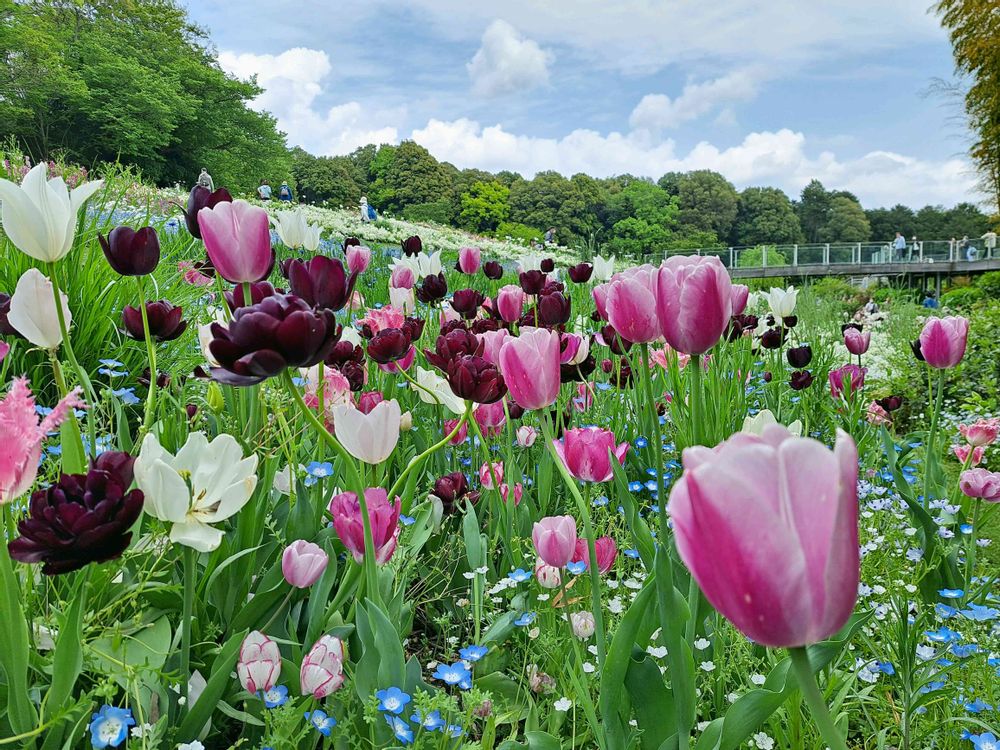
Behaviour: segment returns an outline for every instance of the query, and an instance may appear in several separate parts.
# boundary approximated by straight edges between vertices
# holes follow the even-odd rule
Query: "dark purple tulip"
[[[160,257],[160,246],[156,231],[151,227],[144,227],[136,231],[126,226],[113,228],[107,237],[98,233],[99,242],[110,265],[119,274],[125,276],[141,276],[150,274],[157,267]]]
[[[599,336],[604,345],[608,346],[613,354],[621,356],[628,352],[632,348],[632,343],[626,340],[619,335],[612,325],[608,324],[600,329]]]
[[[212,377],[220,382],[236,386],[253,385],[280,374],[288,367],[310,367],[325,359],[339,339],[341,328],[336,322],[334,313],[328,309],[314,310],[302,299],[293,295],[274,295],[255,305],[238,309],[227,327],[213,322],[211,329],[213,338],[208,348],[221,366],[212,368]]]
[[[582,382],[586,381],[596,368],[596,360],[591,353],[581,362],[575,365],[569,364],[560,364],[560,381],[563,383],[576,382]]]
[[[204,208],[214,208],[218,203],[234,201],[231,195],[225,188],[219,188],[213,192],[200,185],[196,185],[190,192],[186,208],[183,212],[187,228],[190,234],[197,239],[201,239],[201,234],[196,215]]]
[[[482,404],[490,404],[500,400],[507,392],[507,388],[499,369],[479,356],[464,355],[450,360],[447,366],[447,377],[452,390],[461,398]]]
[[[463,319],[459,318],[453,320],[449,320],[442,323],[439,328],[439,336],[443,336],[455,330],[468,331],[469,329]]]
[[[198,406],[192,403],[188,403],[185,407],[185,410],[189,420],[194,420],[198,413]]]
[[[421,338],[425,325],[425,321],[422,319],[417,317],[407,316],[404,321],[403,329],[409,336],[412,341],[417,341]]]
[[[182,307],[172,305],[167,299],[153,302],[146,302],[145,305],[151,337],[160,342],[175,340],[186,330],[187,321],[182,320]],[[126,306],[123,310],[123,321],[125,330],[128,336],[139,341],[145,341],[145,337],[141,309],[136,307]]]
[[[883,408],[886,412],[890,412],[900,409],[903,403],[903,397],[894,395],[875,400],[877,404]]]
[[[772,382],[773,378],[773,374],[769,371],[765,371],[762,375],[763,380],[766,384]]]
[[[456,329],[438,337],[435,343],[435,351],[424,350],[425,356],[429,363],[443,371],[447,371],[449,363],[456,358],[463,356],[481,356],[485,346],[483,341],[475,335],[463,329]]]
[[[790,316],[782,318],[782,323],[784,327],[789,328],[794,328],[797,324],[797,316]]]
[[[760,338],[760,342],[763,347],[767,349],[776,349],[781,347],[784,341],[784,329],[775,327],[777,328],[770,328],[763,333]]]
[[[449,515],[456,512],[459,501],[463,500],[475,504],[481,495],[478,491],[470,491],[467,479],[462,472],[454,472],[443,476],[435,481],[431,493],[441,500],[443,513]]]
[[[27,517],[18,522],[19,537],[8,543],[10,557],[24,563],[43,563],[42,574],[57,575],[77,570],[93,562],[103,562],[120,557],[131,541],[131,528],[141,513],[145,496],[139,489],[128,491],[133,479],[133,457],[121,452],[106,452],[98,456],[86,474],[62,474],[56,484],[32,493]]]
[[[500,321],[495,318],[490,317],[488,318],[480,318],[473,321],[470,326],[470,330],[474,333],[479,334],[489,331],[499,330],[502,326]]]
[[[346,252],[346,248],[354,246],[362,246],[362,243],[360,239],[354,236],[345,238],[342,244],[342,250]]]
[[[560,292],[553,292],[541,296],[537,303],[539,318],[540,322],[548,326],[558,326],[563,325],[569,320],[571,311],[570,299]]]
[[[261,281],[250,284],[250,305],[257,304],[267,297],[277,294],[285,294],[284,290],[275,288],[270,282],[265,281]],[[232,291],[225,291],[224,296],[228,307],[232,313],[238,308],[248,306],[244,298],[244,284],[237,284]]]
[[[370,358],[381,364],[387,364],[398,360],[408,353],[411,346],[410,336],[404,331],[398,328],[387,328],[380,331],[372,338],[367,347],[367,352]]]
[[[483,273],[488,279],[495,280],[499,280],[503,275],[503,266],[497,261],[487,261],[483,266]]]
[[[526,294],[537,295],[541,293],[545,286],[547,278],[545,274],[539,270],[533,270],[519,273],[519,280],[521,288]]]
[[[361,346],[346,340],[341,340],[336,343],[325,360],[327,364],[336,367],[348,362],[354,362],[360,364],[364,362],[364,352]]]
[[[11,297],[4,293],[0,293],[0,335],[5,336],[10,336],[23,338],[19,332],[9,323],[8,318]]]
[[[366,370],[364,365],[354,361],[350,361],[343,364],[338,368],[348,381],[352,392],[358,392],[362,390],[365,384]]]
[[[413,235],[402,241],[401,246],[403,254],[407,256],[414,256],[420,254],[422,250],[422,242],[420,237],[416,235]]]
[[[852,322],[841,325],[841,330],[842,336],[849,329],[853,328],[860,332],[863,331],[863,325],[859,323]]]
[[[610,381],[614,386],[621,390],[625,390],[631,387],[633,378],[632,369],[625,360],[621,360],[619,368],[612,369]]]
[[[550,258],[547,258],[540,261],[539,267],[542,272],[547,274],[553,272],[555,267],[554,259]]]
[[[586,262],[582,262],[569,268],[568,273],[569,278],[575,283],[585,283],[589,281],[593,273],[593,265]]]
[[[792,389],[797,390],[803,390],[809,387],[813,381],[813,375],[807,370],[798,370],[791,373],[789,384]]]
[[[451,303],[453,309],[457,312],[465,319],[473,319],[485,300],[484,295],[480,292],[470,288],[455,291]]]
[[[810,345],[801,345],[797,347],[789,348],[786,353],[786,357],[789,363],[793,368],[800,369],[807,367],[811,361],[812,357],[812,351]]]
[[[508,399],[507,410],[508,416],[510,420],[519,420],[525,415],[526,410],[511,399]]]
[[[447,294],[447,283],[442,272],[435,275],[429,275],[424,278],[421,283],[416,289],[415,295],[418,300],[426,304],[433,304],[443,299]]]
[[[921,362],[926,362],[925,358],[922,352],[920,340],[919,339],[914,341],[910,345],[911,349],[916,359]]]
[[[288,276],[291,293],[301,298],[314,308],[335,311],[343,309],[351,298],[357,278],[357,274],[347,272],[340,260],[318,255],[306,262],[295,260],[288,264]]]
[[[157,371],[156,384],[158,388],[163,389],[169,385],[170,381],[170,375],[167,373]],[[136,380],[141,386],[149,387],[151,380],[150,381],[151,372],[149,367],[147,366]]]

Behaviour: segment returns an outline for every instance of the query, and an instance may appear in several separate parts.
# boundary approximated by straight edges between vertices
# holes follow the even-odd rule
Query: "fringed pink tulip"
[[[919,336],[919,345],[921,354],[929,366],[938,369],[946,369],[956,366],[962,359],[966,349],[969,325],[969,321],[962,317],[947,317],[942,319],[938,318],[930,318],[925,324]]]
[[[244,689],[251,694],[269,690],[277,683],[281,669],[281,658],[278,645],[264,634],[255,630],[247,635],[241,646],[237,663],[237,674]]]
[[[502,346],[499,356],[499,367],[512,397],[523,409],[538,409],[554,403],[558,397],[560,384],[560,335],[556,332],[540,328],[524,328],[518,337],[509,339]]]
[[[267,212],[242,200],[222,202],[211,208],[204,208],[197,213],[197,220],[208,255],[217,272],[230,283],[258,282],[268,276],[274,264],[275,256],[271,246],[270,224]]]
[[[781,425],[768,425],[761,436],[738,433],[715,448],[691,447],[683,451],[684,474],[671,491],[669,502],[678,552],[711,604],[749,638],[770,647],[797,647],[818,642],[838,631],[848,621],[855,604],[860,577],[858,535],[858,456],[855,444],[847,434],[839,430],[833,451],[813,439],[795,437]]]
[[[299,588],[309,588],[320,578],[327,566],[329,559],[327,553],[316,544],[300,539],[289,545],[284,551],[282,557],[282,572],[285,579],[291,586]]]
[[[573,558],[577,536],[576,520],[571,516],[551,516],[543,518],[534,524],[532,534],[532,539],[535,550],[539,557],[545,564],[558,568],[564,567]]]
[[[40,422],[35,407],[35,401],[26,378],[20,377],[13,381],[6,396],[0,403],[0,434],[3,438],[0,442],[0,503],[6,504],[26,493],[35,480],[45,437],[69,417],[72,409],[85,407],[79,396],[81,390],[75,389],[58,403]]]
[[[648,264],[626,270],[614,276],[608,284],[606,303],[608,321],[623,339],[635,344],[654,342],[662,336],[662,330],[657,315],[657,269]]]
[[[611,537],[606,536],[595,539],[595,547],[598,570],[603,574],[608,572],[613,565],[617,555],[617,547],[615,542]],[[574,553],[572,562],[584,562],[589,566],[589,546],[586,539],[581,538],[576,541]]]
[[[377,564],[384,564],[391,558],[397,546],[400,529],[398,523],[401,507],[401,500],[397,497],[394,503],[389,503],[387,490],[380,488],[370,488],[365,490],[365,496],[372,533]],[[341,541],[351,553],[357,563],[361,564],[364,560],[365,550],[365,536],[360,504],[356,494],[352,492],[345,492],[333,497],[329,506],[329,511],[333,518],[335,530]]]
[[[992,418],[990,419],[981,419],[970,425],[959,425],[958,429],[969,445],[975,447],[990,445],[996,441],[1000,432],[1000,418]]]
[[[993,503],[1000,503],[1000,472],[992,472],[982,468],[975,468],[963,472],[960,477],[959,486],[962,493],[971,498],[978,499]]]
[[[344,681],[345,648],[341,640],[333,635],[323,635],[313,646],[303,659],[300,670],[300,687],[302,695],[311,696],[318,700],[325,698],[340,688]]]
[[[614,456],[620,466],[624,461],[629,446],[628,442],[617,444],[614,433],[608,430],[596,427],[566,429],[562,440],[553,440],[553,446],[564,466],[574,478],[587,482],[605,482],[613,478],[613,468],[610,456]]]
[[[658,270],[655,296],[659,323],[664,338],[677,351],[692,355],[699,355],[708,351],[720,340],[732,317],[733,301],[732,285],[727,269],[716,256],[675,256],[666,260]]]
[[[984,455],[985,447],[983,446],[974,447],[966,444],[967,445],[953,445],[952,450],[958,461],[964,465],[968,462],[968,465],[972,467],[978,466],[982,461]]]

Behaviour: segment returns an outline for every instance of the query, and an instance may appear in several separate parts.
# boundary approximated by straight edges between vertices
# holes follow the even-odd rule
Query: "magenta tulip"
[[[814,439],[795,437],[781,425],[768,425],[761,436],[738,433],[715,448],[693,447],[683,450],[684,475],[670,492],[669,504],[678,552],[711,604],[749,638],[771,647],[798,647],[817,642],[837,632],[849,619],[855,604],[860,577],[858,534],[858,456],[855,444],[847,434],[839,430],[833,451]]]
[[[591,292],[597,314],[601,320],[607,322],[608,320],[607,302],[608,294],[610,287],[608,283],[595,285]]]
[[[864,354],[868,351],[870,344],[871,336],[870,332],[863,332],[853,327],[845,328],[843,335],[843,340],[846,348],[852,355],[859,356]]]
[[[508,285],[501,288],[498,293],[495,306],[497,312],[505,322],[512,323],[518,321],[522,314],[524,302],[524,291],[518,286]]]
[[[727,270],[717,257],[693,256],[675,256],[666,260],[657,271],[657,290],[655,294],[659,324],[665,339],[675,350],[691,355],[700,355],[711,349],[721,338],[732,316],[732,284]]]
[[[321,700],[339,689],[344,681],[344,671],[345,651],[343,643],[339,638],[331,635],[323,635],[313,646],[303,659],[300,670],[300,690],[303,695],[310,695],[317,700]]]
[[[397,546],[400,530],[398,521],[401,508],[401,500],[397,497],[394,503],[389,503],[387,490],[380,488],[370,488],[365,490],[365,496],[372,533],[377,564],[384,564],[391,558]],[[341,541],[351,553],[357,563],[361,564],[364,560],[365,552],[365,537],[360,505],[356,493],[346,492],[333,497],[329,506],[329,511],[333,518],[335,530]]]
[[[595,539],[595,548],[598,570],[603,574],[609,571],[613,565],[617,555],[617,547],[615,542],[611,537],[606,536]],[[583,562],[589,566],[589,546],[586,539],[580,538],[576,543],[572,562]]]
[[[571,515],[551,516],[543,518],[534,524],[532,534],[533,545],[540,559],[547,565],[557,568],[562,568],[573,559],[577,537],[576,521]]]
[[[649,264],[629,269],[613,276],[607,286],[606,306],[608,321],[622,338],[634,344],[656,341],[662,334],[661,328],[657,315],[657,270]]]
[[[930,318],[925,324],[919,336],[919,350],[927,364],[936,369],[946,369],[956,366],[962,359],[966,350],[969,322],[965,317],[947,317],[942,319],[938,318]]]
[[[370,248],[363,246],[352,246],[347,247],[345,251],[347,266],[349,271],[353,274],[361,274],[369,267],[372,254]]]
[[[247,692],[254,694],[258,692],[270,690],[276,683],[280,675],[281,667],[281,655],[277,644],[262,633],[256,630],[250,632],[242,642],[237,663],[237,674],[242,685]]]
[[[731,288],[732,292],[732,316],[742,315],[745,310],[749,297],[749,286],[738,284],[732,284]]]
[[[329,559],[327,553],[316,544],[300,539],[289,545],[284,551],[282,557],[282,572],[285,579],[290,585],[299,588],[308,588],[314,584],[326,569]]]
[[[230,283],[256,282],[268,277],[276,258],[271,247],[270,225],[267,212],[244,201],[238,200],[216,204],[214,208],[204,208],[198,212],[197,219],[208,255],[217,272]]]
[[[849,397],[863,387],[867,369],[853,364],[849,364],[830,371],[828,377],[831,393],[834,398]]]
[[[481,264],[481,252],[480,248],[464,247],[459,249],[458,258],[458,269],[463,273],[469,275],[474,275],[479,271]]]
[[[511,396],[524,409],[538,409],[554,403],[558,396],[560,384],[560,335],[554,331],[531,327],[522,329],[520,336],[507,340],[499,351],[499,367]]]
[[[502,328],[494,331],[486,331],[479,335],[479,338],[484,344],[482,356],[489,364],[497,365],[499,361],[499,352],[505,342],[511,338],[510,332],[506,329]]]
[[[982,468],[975,468],[963,472],[960,477],[959,486],[962,493],[971,498],[980,499],[994,503],[1000,503],[1000,472],[992,472]]]
[[[570,428],[564,432],[563,439],[553,441],[553,446],[563,464],[571,475],[577,479],[588,482],[604,482],[613,478],[613,468],[610,457],[612,454],[621,466],[629,447],[629,442],[617,444],[613,432],[598,427]]]

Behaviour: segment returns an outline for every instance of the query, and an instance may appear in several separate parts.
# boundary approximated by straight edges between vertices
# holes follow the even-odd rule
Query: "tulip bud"
[[[497,261],[488,261],[483,266],[483,273],[488,279],[495,280],[499,280],[503,275],[503,266]]]
[[[337,691],[344,682],[343,663],[346,657],[343,643],[338,637],[324,634],[313,646],[303,659],[300,671],[300,685],[301,693],[320,700]]]
[[[187,329],[187,321],[181,319],[183,309],[165,300],[145,303],[150,335],[156,341],[164,342],[177,339]],[[139,341],[145,341],[144,328],[141,309],[129,306],[125,306],[123,310],[123,322],[125,330],[128,336]]]
[[[547,565],[540,557],[536,559],[534,571],[536,578],[542,587],[548,589],[553,589],[558,588],[561,584],[561,575],[558,567]]]
[[[574,635],[581,640],[585,640],[591,637],[595,631],[595,619],[592,613],[587,611],[582,611],[578,612],[574,612],[570,614],[570,619]]]
[[[326,568],[329,559],[327,553],[316,544],[301,539],[294,542],[285,549],[282,556],[282,572],[285,579],[290,585],[299,588],[308,588],[319,579]]]
[[[244,689],[253,694],[269,690],[276,684],[281,668],[281,658],[278,645],[262,633],[255,630],[247,635],[241,646],[237,663],[237,674]]]
[[[225,407],[225,400],[220,386],[214,380],[208,384],[206,395],[206,402],[210,410],[217,414],[222,412]]]

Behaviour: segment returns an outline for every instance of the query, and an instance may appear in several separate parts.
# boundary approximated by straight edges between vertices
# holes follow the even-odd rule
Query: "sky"
[[[953,65],[947,37],[924,0],[509,0],[339,0],[335,3],[312,0],[184,0],[193,20],[209,32],[223,68],[242,79],[255,75],[264,92],[253,105],[274,114],[290,142],[318,155],[347,154],[359,145],[412,139],[460,168],[509,169],[530,176],[543,169],[603,176],[626,173],[657,178],[665,172],[713,168],[738,186],[777,185],[794,197],[814,177],[829,189],[852,190],[866,206],[944,204],[981,200],[965,151],[967,138],[956,101],[927,92],[936,79],[953,80]]]

